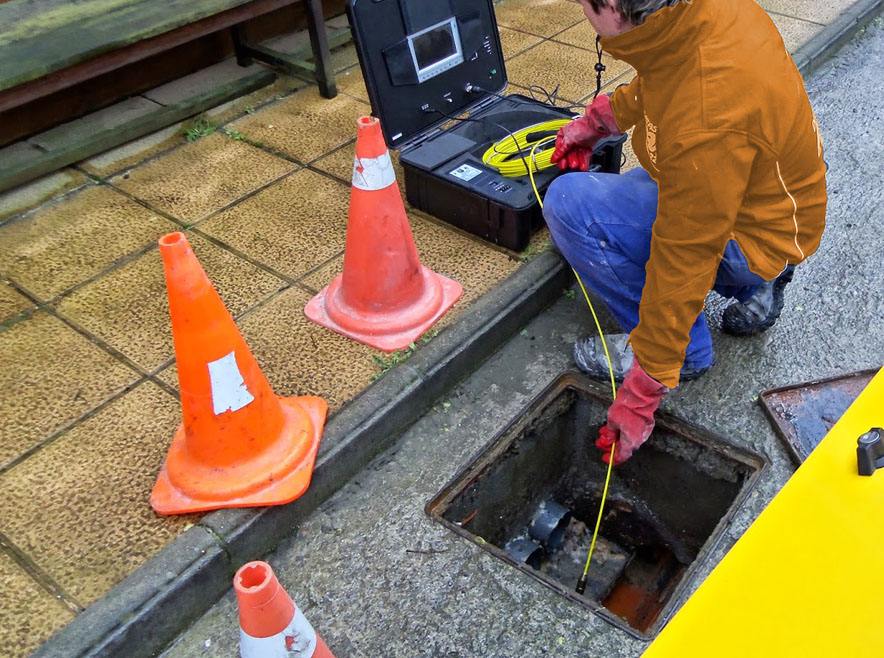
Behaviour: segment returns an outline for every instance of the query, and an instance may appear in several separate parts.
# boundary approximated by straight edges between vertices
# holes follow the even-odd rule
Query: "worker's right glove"
[[[614,118],[608,95],[599,95],[586,109],[585,115],[575,119],[561,128],[557,136],[555,148],[551,160],[562,170],[569,169],[583,171],[588,171],[594,147],[599,140],[603,138],[622,134]]]
[[[616,398],[607,413],[607,424],[600,429],[600,436],[595,445],[606,453],[601,458],[606,463],[610,462],[612,447],[614,447],[614,465],[624,462],[648,439],[655,425],[654,414],[668,389],[646,373],[635,359],[617,392]]]

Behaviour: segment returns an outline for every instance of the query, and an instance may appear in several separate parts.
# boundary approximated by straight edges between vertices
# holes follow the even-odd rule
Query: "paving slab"
[[[0,476],[0,532],[27,554],[80,608],[87,606],[168,544],[175,536],[198,519],[198,515],[183,515],[165,519],[154,514],[147,502],[156,474],[163,462],[169,441],[180,422],[180,411],[172,395],[149,381],[119,398],[23,463]]]
[[[597,34],[595,30],[589,22],[585,20],[576,25],[560,32],[552,37],[554,41],[581,48],[595,51]]]
[[[4,221],[21,213],[34,208],[41,203],[58,195],[91,182],[88,178],[80,172],[68,167],[26,184],[0,194],[0,221]],[[0,157],[5,157],[12,154],[16,149],[30,149],[35,148],[30,145],[19,143],[3,149],[0,153]]]
[[[559,86],[559,98],[575,102],[595,92],[596,81],[595,76],[590,73],[597,62],[596,52],[553,41],[547,41],[515,57],[507,62],[507,72],[509,81],[516,85],[527,87],[538,85],[551,92]],[[602,57],[606,68],[603,83],[608,84],[631,69],[626,63],[615,59],[606,54]]]
[[[543,37],[549,37],[586,19],[579,4],[565,0],[509,0],[494,4],[498,25]]]
[[[336,84],[339,92],[366,103],[370,102],[363,75],[359,67],[353,67],[343,72],[336,75]]]
[[[53,315],[42,310],[0,331],[0,389],[3,393],[4,406],[3,440],[0,444],[0,471],[4,470],[52,437],[57,432],[119,393],[138,379],[139,375]]]
[[[60,293],[97,275],[123,258],[145,248],[163,234],[178,228],[175,223],[146,208],[107,186],[90,185],[0,226],[0,272],[44,302]]]
[[[295,280],[335,255],[344,248],[350,192],[350,186],[313,171],[300,170],[229,209],[198,225],[199,230],[251,257],[260,260]]]
[[[79,167],[93,176],[105,178],[122,171],[154,155],[169,149],[183,142],[186,122],[181,122],[137,139],[78,163]]]
[[[4,324],[10,319],[25,311],[35,308],[34,303],[29,299],[21,294],[10,284],[5,280],[0,283],[0,324]]]
[[[163,264],[159,249],[153,248],[142,255],[62,298],[54,307],[58,314],[126,356],[145,372],[153,372],[174,357],[174,353]],[[285,287],[287,282],[211,242],[201,235],[188,231],[187,236],[197,257],[231,314],[237,316]]]
[[[89,179],[73,169],[60,169],[57,171],[0,193],[0,222],[36,206],[43,201],[60,193],[88,183]],[[17,171],[28,166],[35,158],[39,158],[46,152],[37,145],[22,141],[0,148],[0,160],[8,171]]]
[[[256,109],[292,94],[309,85],[303,80],[290,76],[279,74],[275,82],[260,89],[213,108],[207,110],[201,115],[212,121],[223,125],[244,115],[253,113]]]
[[[298,168],[298,165],[243,142],[215,133],[183,145],[163,157],[151,161],[111,180],[114,186],[159,210],[188,224],[194,223]]]
[[[75,612],[68,608],[36,583],[33,578],[5,553],[0,553],[0,581],[4,586],[4,596],[0,597],[0,617],[7,621],[0,626],[0,645],[8,655],[26,655],[39,647],[45,637],[58,630],[74,618]]]
[[[322,99],[316,87],[309,87],[231,123],[227,127],[242,134],[251,141],[260,143],[287,155],[301,162],[309,162],[353,139],[356,121],[359,117],[371,113],[368,105],[349,96],[342,95],[332,99]]]
[[[304,316],[304,308],[313,295],[299,288],[293,288],[243,319],[241,323],[242,331],[258,360],[269,373],[270,384],[281,395],[319,395],[328,401],[331,414],[340,409],[345,403],[370,384],[377,371],[377,365],[372,357],[380,352],[313,324]]]
[[[508,60],[517,55],[542,42],[543,38],[539,36],[500,25],[499,31],[504,57]]]

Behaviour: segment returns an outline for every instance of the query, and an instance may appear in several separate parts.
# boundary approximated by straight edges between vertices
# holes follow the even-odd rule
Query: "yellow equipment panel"
[[[884,369],[878,373],[852,405],[644,654],[644,658],[680,657],[821,657],[832,658],[884,656],[884,468],[869,477],[857,475],[856,439],[873,427],[884,427]]]

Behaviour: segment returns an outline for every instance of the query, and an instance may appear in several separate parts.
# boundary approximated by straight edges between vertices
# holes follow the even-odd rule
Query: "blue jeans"
[[[601,297],[624,332],[630,333],[638,323],[638,310],[645,279],[645,267],[649,257],[653,223],[656,219],[657,201],[657,184],[644,169],[636,168],[622,175],[599,173],[567,173],[554,180],[545,196],[543,213],[554,243],[578,274],[585,285]],[[732,240],[727,243],[713,289],[723,296],[746,302],[765,280],[749,270],[746,260],[737,243]],[[711,337],[702,311],[690,330],[690,341],[686,351],[685,367],[702,368],[713,364],[714,358]]]

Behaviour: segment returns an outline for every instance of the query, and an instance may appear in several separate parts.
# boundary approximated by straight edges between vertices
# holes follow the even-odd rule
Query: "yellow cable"
[[[590,565],[591,560],[597,540],[606,500],[616,447],[616,442],[612,442],[610,457],[601,501],[588,555],[580,581],[586,578]],[[601,339],[608,365],[613,399],[616,399],[616,384],[607,344],[596,313],[583,283],[577,271],[572,267],[573,271],[586,300],[595,322],[598,333]],[[533,170],[529,168],[528,173],[532,187],[542,209],[543,203],[534,179]],[[528,162],[535,163],[534,153],[536,148],[543,142],[538,142],[532,147]],[[496,144],[489,151],[496,150]],[[523,164],[522,171],[526,169]]]
[[[582,579],[586,578],[596,543],[607,495],[610,477],[614,460],[614,453],[616,446],[616,442],[613,442],[612,445],[603,492],[598,515],[594,530],[588,555],[582,575]]]
[[[573,271],[586,300],[594,320],[599,335],[601,339],[608,365],[613,399],[616,399],[616,384],[610,357],[603,331],[601,328],[599,320],[583,283],[577,271],[572,266]],[[543,202],[538,189],[534,178],[533,171],[528,172],[532,187],[541,208],[543,208]],[[534,151],[541,142],[539,142],[534,145],[529,156],[529,161],[534,162]]]
[[[589,307],[596,325],[599,335],[601,339],[608,365],[612,394],[612,398],[616,400],[616,387],[614,374],[608,349],[605,338],[595,311],[587,292],[578,273],[572,268]]]

